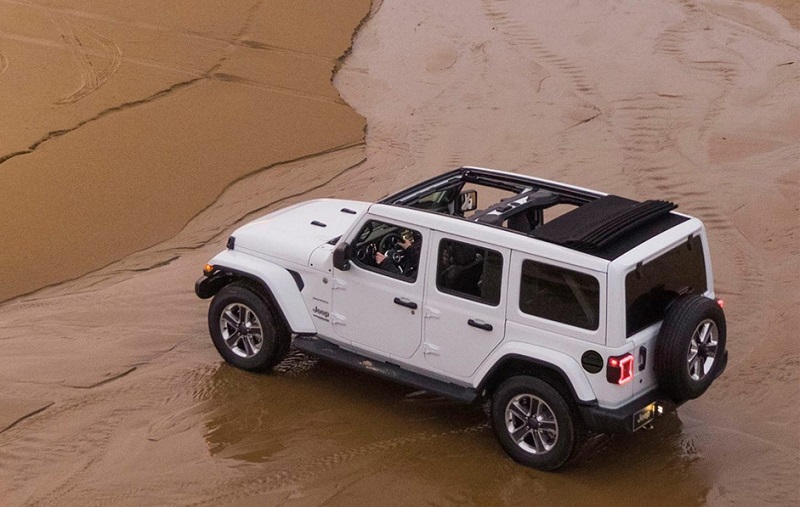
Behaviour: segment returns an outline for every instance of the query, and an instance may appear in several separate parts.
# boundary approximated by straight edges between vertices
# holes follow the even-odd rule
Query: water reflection
[[[327,363],[321,363],[297,351],[293,352],[271,375],[251,374],[222,363],[197,392],[196,400],[207,402],[208,411],[205,421],[205,439],[212,455],[254,462],[265,462],[288,456],[300,450],[308,450],[312,456],[319,456],[322,449],[339,450],[343,447],[407,436],[409,431],[442,432],[485,424],[485,417],[480,407],[466,407],[380,379]]]
[[[466,407],[334,365],[318,363],[296,352],[289,360],[294,367],[268,375],[249,374],[222,363],[195,394],[206,408],[204,437],[211,455],[238,463],[258,464],[253,473],[272,475],[281,482],[271,486],[269,499],[275,499],[275,487],[291,488],[293,494],[280,500],[312,503],[342,489],[342,480],[348,484],[341,500],[364,502],[385,501],[385,494],[405,502],[497,504],[588,502],[604,501],[627,504],[676,502],[682,505],[703,504],[711,482],[698,445],[683,433],[679,419],[674,415],[663,418],[655,430],[631,436],[594,436],[574,465],[559,473],[543,473],[516,465],[502,451],[489,428],[483,406]]]

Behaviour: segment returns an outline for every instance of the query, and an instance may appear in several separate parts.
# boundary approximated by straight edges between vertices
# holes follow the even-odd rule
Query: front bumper
[[[219,271],[216,271],[209,275],[202,275],[195,283],[195,294],[201,299],[207,299],[215,295],[227,282],[228,275]]]

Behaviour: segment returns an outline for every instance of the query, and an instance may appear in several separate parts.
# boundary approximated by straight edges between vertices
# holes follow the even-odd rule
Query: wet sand
[[[343,102],[331,84],[332,73],[369,5],[368,0],[351,1],[326,9],[311,1],[229,2],[219,15],[216,2],[136,2],[125,7],[101,1],[22,2],[8,0],[0,1],[0,107],[4,120],[0,126],[0,230],[3,238],[13,238],[13,247],[0,249],[0,264],[16,275],[0,285],[0,300],[84,274],[176,234],[197,212],[212,203],[232,181],[278,163],[363,142],[364,119]]]
[[[130,43],[112,79],[77,100],[81,114],[53,102],[75,98],[75,80],[38,78],[42,98],[28,97],[0,128],[1,152],[24,151],[44,135],[91,118],[119,102],[143,100],[181,81],[162,76],[179,67],[201,80],[122,111],[108,113],[0,165],[0,174],[50,168],[31,188],[54,176],[54,168],[107,167],[108,161],[129,161],[137,146],[164,149],[147,167],[169,196],[188,194],[192,201],[172,209],[159,200],[150,204],[173,220],[145,241],[150,226],[125,225],[104,257],[69,274],[76,278],[0,305],[0,496],[6,504],[393,504],[666,503],[680,505],[795,505],[800,497],[800,346],[797,339],[800,268],[800,28],[793,2],[765,1],[785,12],[744,1],[570,2],[452,1],[376,1],[334,83],[355,114],[320,80],[299,92],[280,80],[297,54],[325,54],[327,71],[302,68],[315,75],[328,74],[364,12],[325,26],[343,26],[340,45],[295,39],[293,29],[277,36],[278,19],[243,4],[228,17],[201,3],[188,26],[183,11],[162,12],[155,31],[146,8],[123,13],[98,3],[47,2],[59,15],[117,44]],[[726,300],[731,360],[725,374],[704,397],[689,403],[653,431],[635,437],[594,438],[576,465],[558,474],[543,474],[514,465],[495,442],[480,407],[462,407],[294,354],[272,375],[251,375],[223,365],[206,334],[206,307],[190,290],[203,265],[236,226],[267,211],[308,198],[330,196],[370,200],[460,164],[483,165],[556,179],[637,198],[668,198],[704,220],[709,230],[718,293]],[[74,61],[53,56],[70,36],[44,35],[54,21],[38,21],[44,6],[0,1],[0,98],[4,112],[17,106],[7,89],[17,53],[54,60],[42,72]],[[303,97],[325,96],[307,111],[329,110],[335,132],[320,134],[301,119],[287,118],[309,144],[265,147],[262,142],[287,125],[249,107],[286,88]],[[69,242],[0,250],[32,263],[51,263],[83,256]],[[111,225],[139,197],[133,178],[98,206],[89,224],[108,214]],[[232,185],[190,185],[193,163],[201,163],[205,176],[225,174]],[[35,205],[22,198],[17,205],[57,217],[60,202],[51,196]],[[264,62],[269,44],[300,49]],[[56,281],[51,277],[31,285],[22,276],[12,294]],[[98,48],[96,69],[115,68]],[[266,167],[293,149],[294,162]],[[17,73],[12,90],[18,96],[22,81],[35,78]],[[286,18],[301,24],[314,17],[305,12]],[[66,236],[88,230],[66,223]],[[0,219],[11,223],[5,195]],[[363,118],[367,120],[366,145],[360,143]],[[150,70],[164,79],[140,79]]]

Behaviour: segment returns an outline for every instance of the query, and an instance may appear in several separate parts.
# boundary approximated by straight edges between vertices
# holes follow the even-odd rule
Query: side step
[[[403,369],[396,365],[371,359],[351,351],[345,350],[336,345],[321,338],[305,336],[296,336],[293,341],[295,347],[304,352],[351,368],[360,371],[375,375],[419,389],[443,396],[462,403],[472,403],[478,396],[478,392],[474,389],[437,380]]]

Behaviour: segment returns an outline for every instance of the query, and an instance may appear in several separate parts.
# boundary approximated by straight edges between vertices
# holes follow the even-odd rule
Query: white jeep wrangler
[[[466,166],[421,183],[375,203],[325,199],[301,203],[267,215],[236,230],[227,242],[227,249],[211,259],[194,289],[201,299],[213,297],[207,318],[213,343],[226,361],[245,370],[269,370],[283,358],[291,344],[307,353],[466,403],[490,398],[492,426],[501,445],[517,462],[546,471],[563,466],[579,449],[587,432],[631,432],[651,426],[657,416],[704,392],[727,365],[726,324],[721,301],[716,301],[705,227],[698,219],[674,212],[675,204],[663,201],[637,201],[537,178]],[[478,210],[478,195],[489,204]]]

